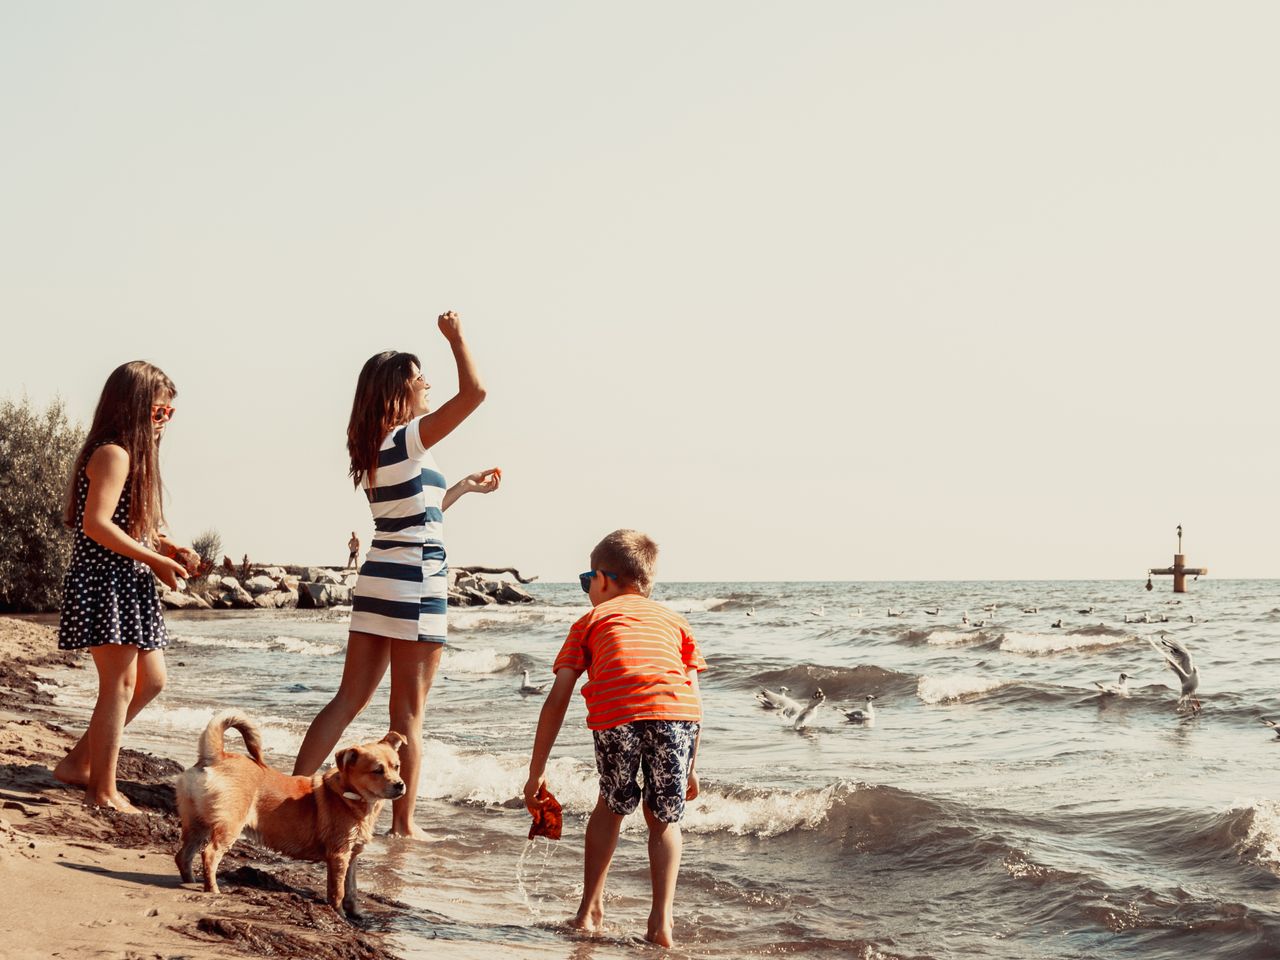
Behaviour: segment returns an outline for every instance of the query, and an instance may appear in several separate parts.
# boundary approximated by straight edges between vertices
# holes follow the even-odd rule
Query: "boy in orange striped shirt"
[[[672,947],[672,911],[682,849],[680,826],[685,800],[697,797],[699,788],[694,768],[702,714],[697,674],[707,667],[685,619],[650,599],[658,546],[648,537],[634,530],[618,530],[605,537],[591,553],[591,570],[579,576],[594,608],[574,624],[553,666],[555,681],[541,711],[524,796],[531,813],[541,806],[547,759],[559,732],[577,680],[585,670],[589,678],[582,691],[588,708],[587,725],[593,732],[601,792],[586,829],[583,897],[571,925],[590,932],[601,929],[605,881],[624,817],[634,811],[642,795],[635,776],[644,771],[644,814],[649,830],[648,848],[653,889],[646,939],[665,947]]]

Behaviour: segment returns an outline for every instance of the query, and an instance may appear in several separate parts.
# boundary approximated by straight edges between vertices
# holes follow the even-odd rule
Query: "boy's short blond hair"
[[[657,544],[648,536],[638,531],[629,529],[618,529],[601,540],[591,552],[590,561],[593,570],[603,570],[617,575],[620,586],[626,588],[634,588],[647,597],[652,591],[658,548]]]

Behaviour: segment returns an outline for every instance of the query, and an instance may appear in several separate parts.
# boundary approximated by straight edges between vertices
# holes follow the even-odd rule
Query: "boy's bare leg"
[[[672,924],[674,898],[682,852],[682,834],[678,823],[668,823],[658,820],[646,805],[643,809],[649,830],[648,851],[650,866],[652,893],[652,905],[645,939],[663,947],[673,947]]]
[[[570,926],[589,932],[598,931],[603,923],[604,913],[603,900],[606,878],[617,843],[621,826],[624,818],[609,809],[604,799],[601,795],[587,823],[584,862],[584,887],[581,904],[575,917],[569,921]]]

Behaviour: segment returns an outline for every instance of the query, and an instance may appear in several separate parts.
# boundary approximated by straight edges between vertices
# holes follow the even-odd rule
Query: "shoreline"
[[[42,624],[0,616],[0,792],[0,882],[14,894],[0,903],[0,926],[6,930],[5,956],[17,960],[64,955],[204,959],[272,956],[340,960],[400,960],[388,945],[390,920],[409,906],[368,890],[361,890],[362,919],[355,925],[341,918],[324,903],[324,865],[293,861],[242,840],[228,853],[219,872],[222,895],[205,894],[199,884],[182,884],[173,861],[179,833],[172,780],[185,764],[127,748],[120,752],[119,787],[144,813],[134,816],[84,806],[82,790],[55,781],[50,769],[74,742],[75,734],[62,726],[41,672],[52,668],[83,667],[83,659],[57,650],[54,631]]]

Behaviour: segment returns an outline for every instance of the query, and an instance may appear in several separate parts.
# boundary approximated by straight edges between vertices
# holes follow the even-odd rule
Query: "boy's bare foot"
[[[88,764],[79,762],[69,754],[55,766],[53,773],[54,778],[67,785],[83,787],[87,786],[89,780],[90,772]]]
[[[86,803],[91,806],[107,808],[126,814],[141,814],[140,810],[133,805],[125,796],[117,792],[109,794],[96,794],[86,791]]]
[[[665,948],[670,948],[674,945],[671,927],[659,927],[655,928],[651,927],[647,932],[644,939],[647,941]]]
[[[604,914],[602,909],[593,909],[581,908],[575,916],[567,921],[567,926],[588,933],[599,933],[604,927]]]

